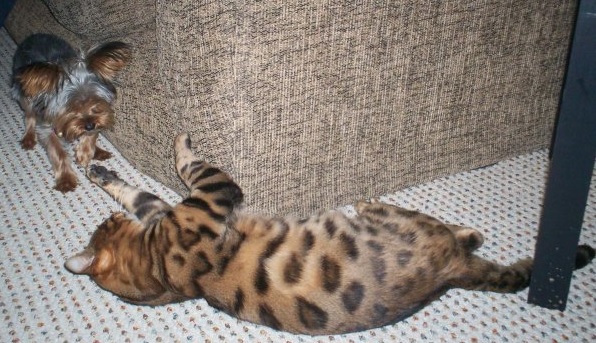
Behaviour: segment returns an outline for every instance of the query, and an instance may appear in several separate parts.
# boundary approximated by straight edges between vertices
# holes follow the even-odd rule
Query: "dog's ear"
[[[25,96],[30,97],[36,96],[43,93],[49,93],[51,94],[57,92],[58,88],[62,81],[64,73],[61,67],[55,64],[41,62],[29,65],[18,70],[15,74],[15,81],[19,84],[21,89]]]
[[[121,42],[115,41],[92,47],[87,53],[85,59],[88,69],[92,72],[98,75],[107,81],[112,81],[119,71],[123,69],[127,65],[131,58],[132,53],[131,48],[128,44]]]

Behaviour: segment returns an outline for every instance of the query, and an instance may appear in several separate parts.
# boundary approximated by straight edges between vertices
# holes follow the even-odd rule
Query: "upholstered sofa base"
[[[259,2],[131,1],[62,1],[18,0],[5,25],[17,42],[36,31],[54,32],[83,45],[118,38],[135,45],[135,60],[120,79],[116,128],[106,136],[136,168],[181,193],[185,192],[173,169],[172,139],[179,131],[189,131],[197,154],[229,171],[246,191],[246,207],[267,212],[303,214],[390,192],[409,185],[461,171],[488,165],[500,160],[548,146],[557,109],[576,1],[525,2],[504,0],[487,3],[453,0],[420,4],[407,1],[362,1],[358,4],[327,2],[323,4],[295,0],[272,4]]]

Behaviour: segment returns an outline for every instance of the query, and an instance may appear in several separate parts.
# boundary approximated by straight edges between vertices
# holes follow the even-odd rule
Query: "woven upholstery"
[[[180,131],[190,132],[197,153],[229,171],[244,189],[248,208],[268,212],[302,214],[390,192],[403,187],[459,171],[467,170],[548,146],[556,112],[576,1],[483,1],[455,0],[424,2],[400,1],[221,1],[86,1],[84,7],[76,1],[47,0],[48,8],[38,0],[20,0],[6,22],[7,29],[17,42],[33,31],[52,31],[85,46],[100,41],[120,39],[135,45],[135,60],[121,77],[116,128],[106,136],[136,168],[179,192],[184,188],[172,169],[172,138]]]

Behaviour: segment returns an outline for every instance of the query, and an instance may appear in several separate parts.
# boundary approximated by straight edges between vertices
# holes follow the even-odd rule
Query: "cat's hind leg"
[[[411,223],[420,230],[426,232],[431,235],[434,233],[444,234],[450,231],[454,236],[458,243],[465,251],[470,252],[474,251],[482,245],[484,241],[482,234],[477,230],[467,227],[457,225],[447,224],[431,216],[415,211],[409,210],[396,206],[375,201],[367,202],[362,201],[357,203],[356,210],[359,215],[372,223],[381,224],[398,232],[403,225],[411,229]]]
[[[120,179],[114,171],[111,171],[102,166],[95,165],[91,165],[87,172],[87,176],[91,181],[99,186],[125,207],[127,211],[133,214],[145,225],[159,219],[166,213],[171,210],[171,206],[156,196],[148,192],[139,189],[126,183],[126,182]]]
[[[408,210],[404,208],[380,202],[372,198],[370,202],[364,201],[359,201],[355,206],[356,211],[360,217],[361,216],[372,222],[385,222],[393,220],[397,218],[406,219],[411,219],[418,216],[427,216],[417,211]]]
[[[241,189],[232,179],[228,174],[204,161],[194,156],[191,150],[191,143],[188,134],[184,133],[177,136],[175,141],[176,167],[179,176],[191,192],[189,199],[195,199],[194,202],[198,201],[212,203],[217,206],[227,208],[231,211],[234,207],[242,202],[243,196]]]
[[[453,275],[453,279],[449,281],[450,286],[463,289],[487,291],[503,293],[516,292],[523,289],[529,285],[531,276],[533,263],[532,259],[526,258],[518,261],[509,266],[505,266],[491,261],[486,260],[472,254],[460,260],[459,268],[454,268]],[[590,263],[594,258],[596,254],[593,248],[588,245],[581,245],[577,247],[574,269],[576,270],[584,267]]]
[[[371,202],[362,201],[358,202],[355,207],[358,217],[365,220],[371,224],[377,226],[382,226],[394,232],[403,231],[407,226],[409,232],[414,225],[419,221],[423,220],[427,221],[430,220],[440,224],[440,222],[431,217],[415,211],[405,209],[397,206],[384,203],[371,199]]]

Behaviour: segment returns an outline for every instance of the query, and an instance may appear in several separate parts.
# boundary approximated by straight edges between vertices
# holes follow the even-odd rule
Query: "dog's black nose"
[[[91,122],[87,122],[86,124],[85,122],[85,128],[87,131],[91,131],[95,129],[96,126],[95,123]]]

